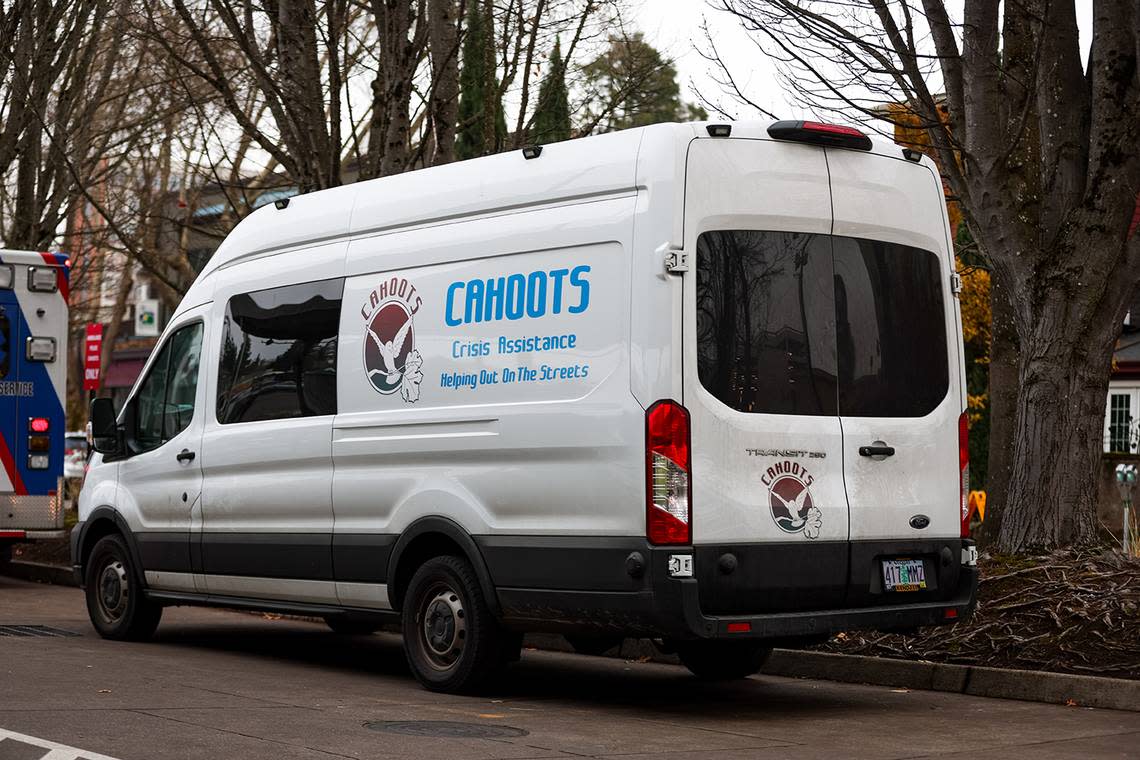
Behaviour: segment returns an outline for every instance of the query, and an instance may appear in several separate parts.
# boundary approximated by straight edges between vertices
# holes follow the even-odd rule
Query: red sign
[[[86,327],[86,332],[84,346],[84,377],[83,388],[88,391],[98,390],[100,378],[103,332],[103,325],[90,323]]]

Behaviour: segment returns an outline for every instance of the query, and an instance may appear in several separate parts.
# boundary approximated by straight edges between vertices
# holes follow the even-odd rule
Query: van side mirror
[[[112,398],[97,398],[91,401],[90,414],[90,420],[92,440],[92,448],[96,451],[105,455],[116,455],[120,453],[122,446],[122,440],[116,419],[116,415]]]

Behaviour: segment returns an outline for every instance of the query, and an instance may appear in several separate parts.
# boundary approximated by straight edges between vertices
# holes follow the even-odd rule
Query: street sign
[[[84,390],[91,391],[98,390],[99,386],[101,365],[103,330],[103,324],[89,323],[86,327],[84,346],[84,377],[83,384]]]
[[[135,309],[135,336],[142,336],[153,337],[159,335],[158,315],[159,307],[158,299],[138,299]]]

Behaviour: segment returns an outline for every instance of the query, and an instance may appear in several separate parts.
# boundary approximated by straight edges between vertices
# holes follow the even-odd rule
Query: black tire
[[[342,616],[330,616],[325,616],[324,621],[333,632],[340,635],[369,635],[374,633],[380,629],[380,626],[369,621]]]
[[[621,645],[624,640],[621,636],[603,636],[583,634],[566,634],[564,637],[576,653],[588,655],[599,656]]]
[[[142,591],[141,574],[134,566],[124,540],[119,535],[109,535],[100,539],[93,548],[87,560],[85,583],[87,608],[94,628],[104,638],[116,640],[144,641],[152,636],[161,618],[163,607],[146,599]]]
[[[694,641],[676,642],[677,653],[683,664],[697,677],[706,680],[732,680],[745,678],[758,672],[773,650],[761,642],[749,641],[698,640]]]
[[[3,571],[11,563],[12,555],[12,544],[0,544],[0,571]]]
[[[414,574],[404,595],[402,615],[404,650],[412,673],[423,686],[432,691],[447,692],[471,692],[483,685],[516,655],[522,638],[504,631],[488,606],[474,570],[465,559],[454,556],[439,556],[426,561]]]

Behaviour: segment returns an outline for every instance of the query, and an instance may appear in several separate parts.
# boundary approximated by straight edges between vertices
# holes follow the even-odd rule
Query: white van
[[[538,147],[308,194],[255,211],[233,231],[186,295],[121,413],[97,399],[92,411],[96,450],[82,494],[72,553],[94,625],[107,638],[143,638],[155,631],[163,606],[197,604],[322,615],[337,632],[366,632],[399,621],[411,670],[431,690],[470,689],[518,655],[522,631],[560,631],[586,651],[632,636],[658,638],[700,676],[739,677],[756,671],[773,644],[798,645],[853,628],[900,630],[962,620],[974,609],[977,558],[963,523],[967,471],[964,374],[957,288],[942,185],[930,160],[847,128],[801,122],[660,125]]]

